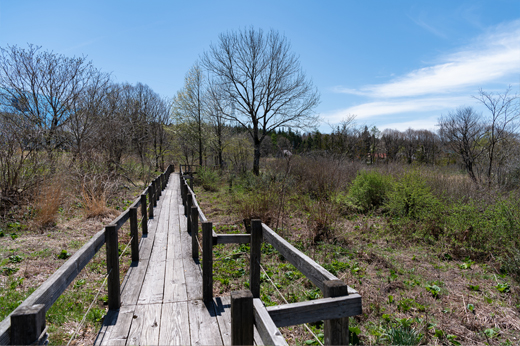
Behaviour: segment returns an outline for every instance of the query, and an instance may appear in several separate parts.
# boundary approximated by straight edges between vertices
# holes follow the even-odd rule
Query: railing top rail
[[[45,304],[45,311],[49,310],[50,308],[93,257],[105,243],[105,228],[98,232],[61,266],[27,298],[16,308],[13,312],[21,308],[38,304]],[[134,202],[122,213],[107,226],[115,226],[117,230],[129,219],[130,208],[138,208],[141,204],[140,196],[138,196]],[[11,313],[0,322],[0,345],[7,345],[10,341],[10,331],[11,323],[10,319]],[[170,167],[168,167],[162,174],[168,174]],[[149,186],[143,192],[144,195],[148,192]]]
[[[324,268],[306,255],[297,249],[276,233],[270,228],[266,224],[262,223],[263,235],[264,239],[274,247],[292,264],[310,280],[321,290],[324,291],[324,281],[334,280],[338,280],[338,278]],[[354,294],[358,292],[349,286],[348,291],[349,294]]]

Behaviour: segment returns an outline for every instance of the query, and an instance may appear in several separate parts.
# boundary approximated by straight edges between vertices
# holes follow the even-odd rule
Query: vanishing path
[[[178,174],[171,174],[168,184],[154,210],[155,217],[148,224],[149,233],[141,239],[139,253],[139,262],[132,264],[121,286],[121,308],[117,311],[109,311],[95,342],[96,345],[231,345],[230,296],[215,298],[211,303],[205,304],[202,299],[202,272],[200,264],[194,261],[191,254],[191,237],[187,230],[187,223],[180,195],[180,180]],[[260,340],[255,327],[255,341]]]

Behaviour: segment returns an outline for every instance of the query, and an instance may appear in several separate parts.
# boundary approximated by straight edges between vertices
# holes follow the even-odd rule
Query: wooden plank
[[[130,306],[122,306],[119,311],[114,311],[115,315],[116,316],[112,315],[110,319],[104,321],[103,324],[107,326],[106,331],[106,335],[102,343],[104,345],[125,345],[127,340],[129,330],[132,323],[133,318],[135,309],[135,305]]]
[[[97,346],[104,344],[104,345],[108,344],[111,332],[111,328],[116,324],[118,319],[119,311],[108,311],[108,313],[104,316],[103,323],[98,333],[94,342],[94,345]]]
[[[358,315],[362,313],[362,300],[360,294],[354,294],[346,296],[333,298],[325,298],[309,301],[293,303],[267,307],[266,309],[277,327],[282,327],[325,320],[334,319]]]
[[[187,295],[189,300],[193,300],[202,299],[202,275],[200,265],[196,263],[191,257],[190,250],[190,239],[189,235],[185,231],[181,235],[181,241],[183,252],[183,265],[186,287]]]
[[[182,259],[168,259],[166,263],[165,283],[164,294],[163,302],[172,302],[187,301],[187,296],[186,285],[184,272],[183,263]]]
[[[138,304],[140,305],[144,304],[157,303],[162,302],[164,294],[164,282],[166,265],[166,261],[162,261],[160,262],[150,262],[148,266],[147,270],[140,294],[139,293]]]
[[[265,345],[288,345],[278,328],[273,321],[270,316],[262,302],[259,298],[254,298],[253,303],[254,308],[253,311],[254,315],[255,325],[262,340]]]
[[[145,305],[137,305],[134,314],[131,326],[126,343],[128,345],[159,345],[159,336],[160,330],[159,326],[161,318],[161,310],[162,304],[149,304]]]
[[[250,243],[250,234],[216,234],[214,235],[213,236],[213,245],[220,244],[246,244]]]
[[[148,260],[143,260],[136,263],[132,263],[125,277],[121,286],[121,300],[122,306],[129,305],[133,305],[137,304],[144,280],[148,266]]]
[[[231,345],[231,300],[230,296],[226,296],[222,297],[216,297],[213,301],[214,305],[214,309],[217,316],[217,321],[219,326],[220,332],[222,339],[224,345]]]
[[[334,318],[329,318],[325,319],[323,328],[324,332],[324,342],[328,345],[349,345],[349,318],[348,317]],[[348,287],[342,280],[332,280],[328,281],[324,281],[324,288],[323,292],[324,298],[328,298],[343,297],[348,295]],[[361,300],[359,303],[359,314],[361,314]]]
[[[201,300],[189,300],[188,305],[189,321],[190,329],[191,345],[223,345],[222,339],[220,333],[216,316],[215,314],[213,302],[209,302],[206,304]]]
[[[168,303],[162,304],[162,309],[160,327],[160,332],[159,345],[190,345],[190,333],[187,332],[188,326],[188,303],[184,301],[184,302]]]
[[[323,291],[324,286],[322,281],[331,280],[335,280],[339,279],[326,270],[310,258],[297,249],[273,231],[266,225],[262,223],[263,229],[263,238],[272,245],[292,264],[319,288]]]

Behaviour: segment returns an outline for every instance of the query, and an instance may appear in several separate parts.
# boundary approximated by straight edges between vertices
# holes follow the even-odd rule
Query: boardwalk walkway
[[[231,345],[230,328],[230,297],[215,298],[211,303],[205,304],[202,300],[202,273],[200,265],[191,258],[191,237],[186,228],[186,222],[180,195],[179,174],[172,174],[154,212],[155,218],[149,221],[149,232],[147,237],[143,237],[140,245],[139,262],[132,264],[121,286],[121,307],[119,311],[110,311],[105,318],[103,325],[95,341],[95,345]],[[255,329],[255,341],[260,340]]]

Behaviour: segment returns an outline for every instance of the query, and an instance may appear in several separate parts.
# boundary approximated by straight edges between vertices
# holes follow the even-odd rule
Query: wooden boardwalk
[[[148,222],[149,234],[142,238],[139,247],[139,262],[132,264],[121,286],[121,308],[117,311],[109,311],[95,341],[95,345],[231,345],[230,297],[215,298],[211,303],[205,304],[202,300],[202,272],[200,264],[194,261],[191,254],[191,237],[187,230],[186,221],[180,195],[180,184],[178,174],[171,174],[167,187],[163,192],[154,211],[155,218]],[[255,342],[260,339],[255,329]]]

